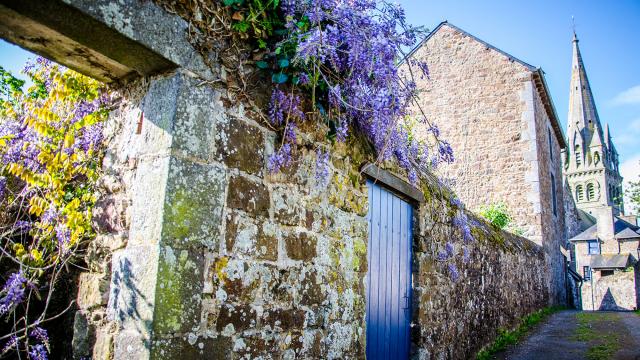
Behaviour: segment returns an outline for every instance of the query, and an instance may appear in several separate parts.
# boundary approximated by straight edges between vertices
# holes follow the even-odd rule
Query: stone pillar
[[[99,235],[89,248],[87,259],[90,271],[80,276],[78,307],[74,327],[74,358],[91,357],[95,359],[142,359],[155,357],[174,358],[192,352],[214,351],[215,343],[202,343],[184,348],[180,343],[192,339],[200,324],[205,249],[217,249],[227,178],[226,169],[214,163],[215,127],[223,113],[220,93],[202,82],[218,79],[219,70],[208,66],[189,41],[188,23],[176,15],[170,14],[151,1],[125,0],[55,0],[44,2],[34,0],[8,1],[0,3],[0,36],[90,76],[114,84],[126,84],[121,89],[122,101],[120,109],[112,113],[108,126],[110,137],[103,167],[105,174],[101,181],[102,194],[95,208],[96,228]]]
[[[207,86],[198,87],[199,80],[178,71],[172,74],[151,79],[145,94],[139,102],[126,109],[119,119],[110,119],[121,123],[116,136],[110,143],[110,148],[105,160],[105,170],[115,174],[128,174],[119,178],[130,201],[127,211],[129,224],[126,247],[113,252],[107,319],[113,322],[114,354],[116,359],[140,359],[154,357],[153,352],[164,353],[168,348],[179,349],[179,345],[173,343],[175,338],[185,338],[199,327],[201,310],[205,248],[216,248],[219,235],[226,182],[226,170],[213,163],[216,116],[221,116],[220,96]],[[114,194],[108,193],[101,200],[105,205]],[[95,352],[102,350],[96,345],[93,358],[101,358]],[[111,212],[106,211],[106,219],[112,219]],[[98,207],[99,216],[106,207]]]

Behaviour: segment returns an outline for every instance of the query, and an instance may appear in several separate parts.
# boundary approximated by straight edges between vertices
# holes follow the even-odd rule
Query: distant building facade
[[[568,136],[568,147],[563,154],[564,172],[567,184],[575,205],[578,219],[581,223],[580,232],[571,235],[572,251],[572,268],[584,279],[581,291],[581,305],[584,310],[631,310],[639,308],[639,282],[638,259],[640,252],[640,229],[637,225],[635,218],[624,216],[622,178],[619,172],[619,159],[607,125],[603,128],[601,124],[580,51],[577,37],[574,33],[573,44],[573,57],[567,132]]]
[[[562,165],[561,151],[567,146],[541,69],[532,66],[504,52],[449,23],[443,22],[409,55],[411,59],[427,62],[431,74],[429,79],[416,79],[420,92],[419,101],[422,109],[431,116],[431,121],[439,127],[442,137],[451,143],[456,160],[452,165],[440,168],[444,178],[453,179],[452,188],[470,210],[477,211],[484,205],[501,202],[507,205],[516,227],[522,230],[524,236],[543,246],[547,255],[547,268],[542,270],[549,278],[549,292],[552,303],[566,303],[566,259],[562,250],[567,244],[563,198]]]

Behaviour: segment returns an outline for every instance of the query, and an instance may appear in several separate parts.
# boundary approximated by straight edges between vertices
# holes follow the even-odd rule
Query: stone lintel
[[[375,182],[380,183],[393,190],[401,196],[409,199],[414,202],[423,203],[425,200],[423,193],[419,190],[417,188],[388,171],[380,168],[373,164],[368,163],[368,164],[363,165],[361,171]]]
[[[73,6],[58,0],[52,1],[26,0],[3,0],[0,4],[0,36],[6,40],[66,66],[86,75],[108,83],[125,80],[142,75],[150,75],[175,68],[174,63],[145,46],[106,24],[105,20],[94,17]]]

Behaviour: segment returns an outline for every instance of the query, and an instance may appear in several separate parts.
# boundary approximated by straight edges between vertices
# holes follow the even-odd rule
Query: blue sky
[[[406,10],[408,22],[432,29],[444,19],[495,46],[532,65],[543,67],[557,111],[566,130],[571,59],[572,16],[574,16],[581,50],[598,109],[601,121],[610,123],[613,137],[621,157],[623,177],[637,179],[640,174],[640,67],[640,0],[599,1],[593,0],[560,0],[516,1],[498,0],[494,1],[462,0],[439,1],[399,0]],[[0,65],[16,73],[30,54],[0,40]]]

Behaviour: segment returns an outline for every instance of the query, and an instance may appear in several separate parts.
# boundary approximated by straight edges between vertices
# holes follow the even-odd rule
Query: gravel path
[[[519,344],[495,356],[499,359],[528,360],[573,360],[577,359],[598,360],[603,359],[640,360],[640,315],[630,312],[594,312],[562,311],[552,315],[542,324],[533,329],[527,337],[521,340]]]

